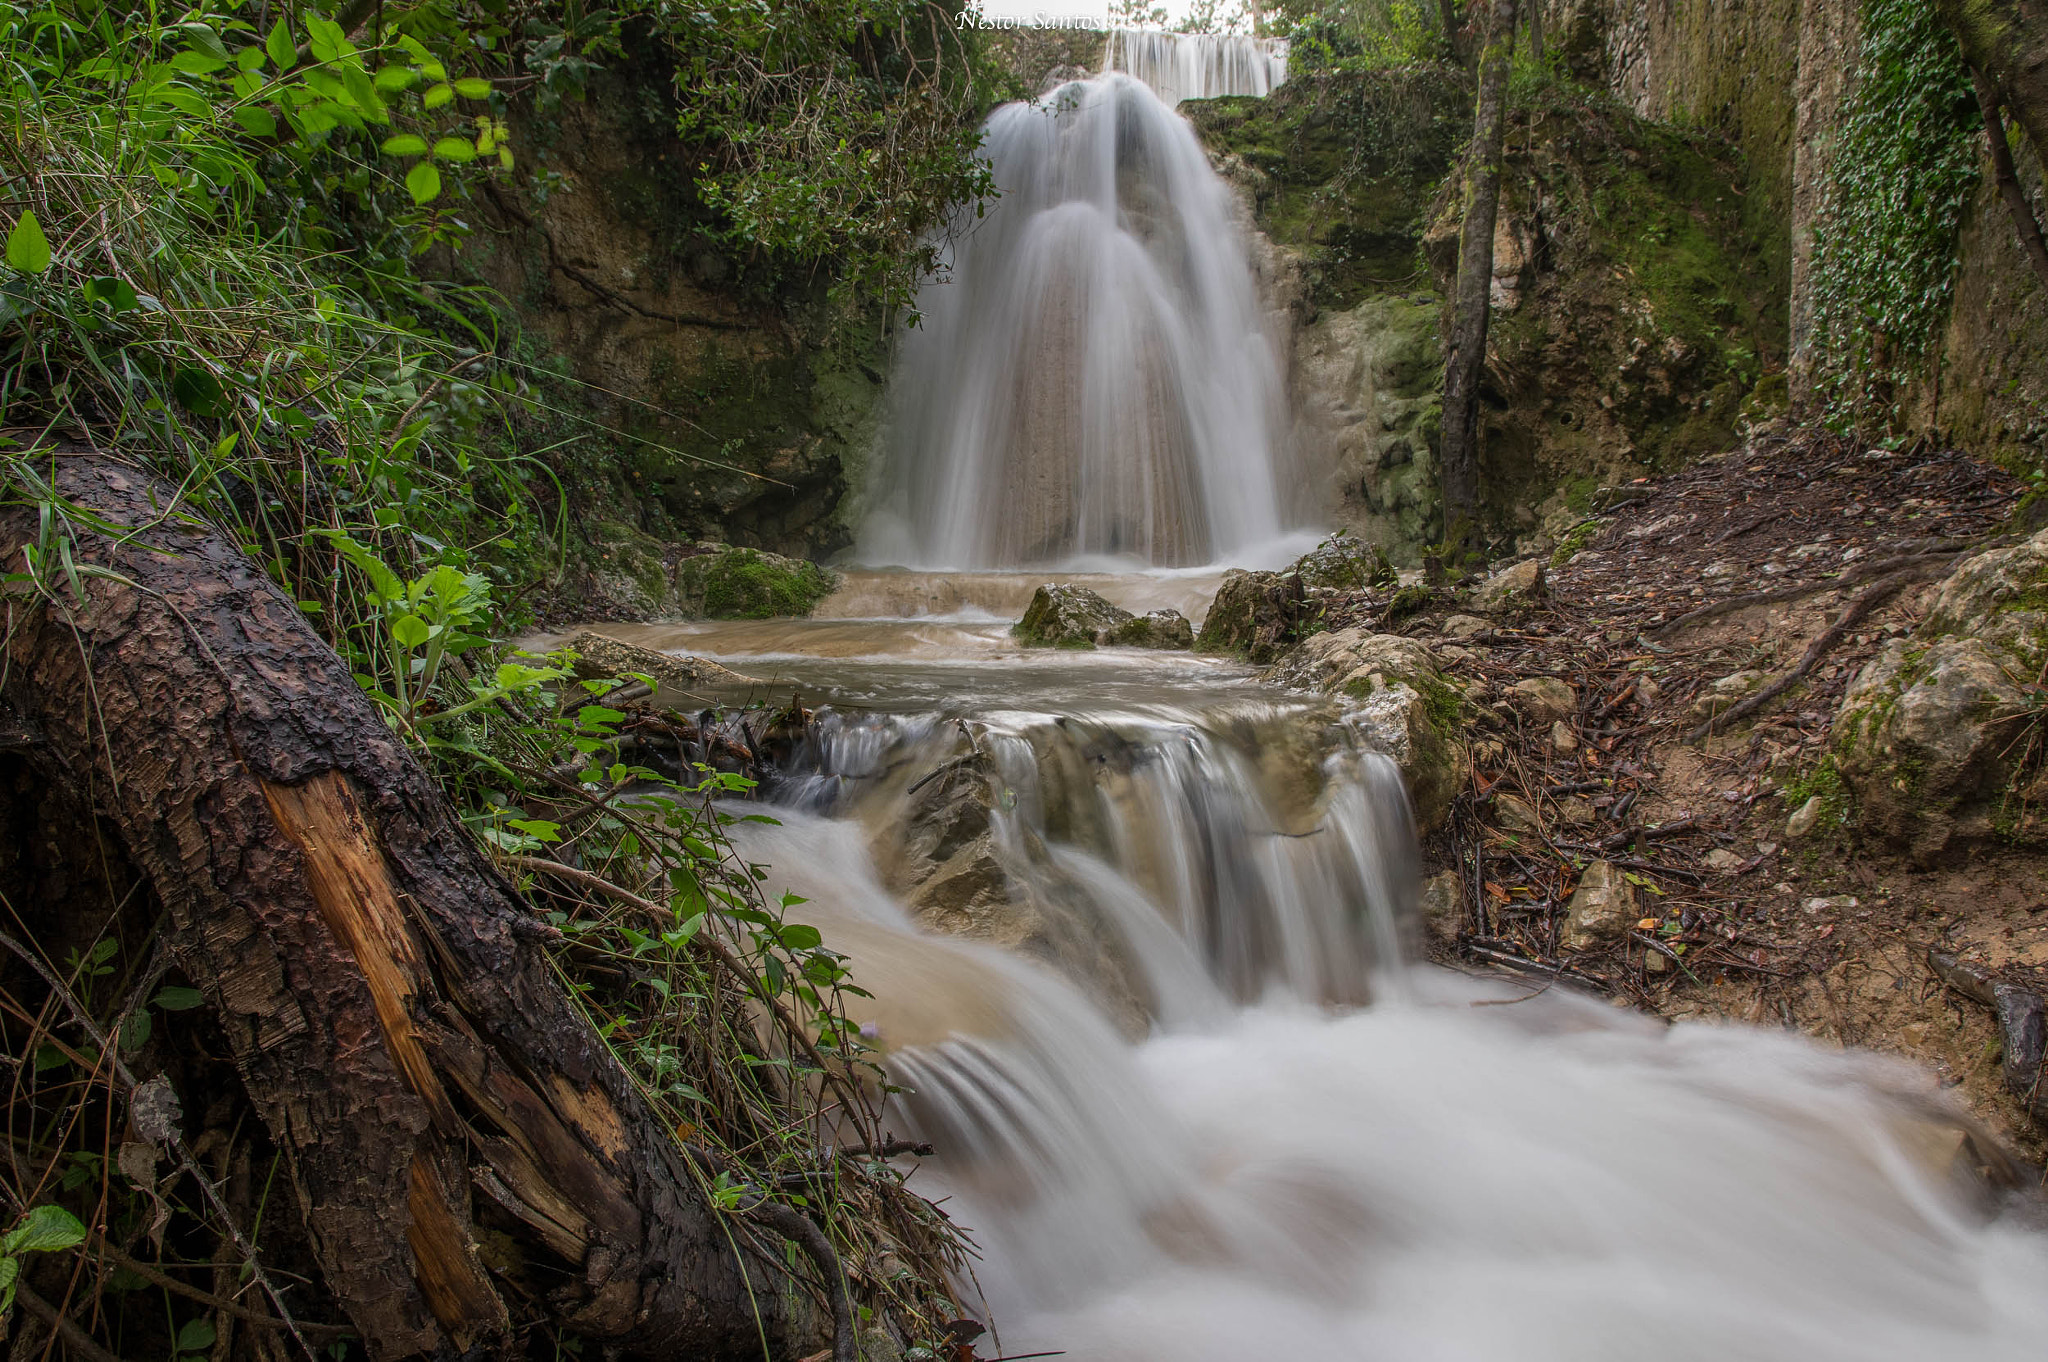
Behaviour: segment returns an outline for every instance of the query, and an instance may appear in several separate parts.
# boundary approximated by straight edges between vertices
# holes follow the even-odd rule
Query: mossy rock
[[[695,602],[700,615],[713,619],[804,618],[839,585],[837,575],[816,564],[758,550],[721,545],[703,545],[705,551],[683,561],[676,570],[679,593]]]
[[[1300,579],[1293,574],[1233,570],[1225,575],[1194,643],[1198,652],[1236,657],[1257,664],[1271,663],[1295,642],[1302,618],[1302,591]]]
[[[1347,532],[1340,532],[1295,561],[1291,569],[1306,590],[1353,590],[1394,585],[1397,576],[1386,555],[1379,547]]]
[[[1026,647],[1089,649],[1112,641],[1111,635],[1120,628],[1134,623],[1135,617],[1091,590],[1066,584],[1048,583],[1037,589],[1022,619],[1010,631]]]

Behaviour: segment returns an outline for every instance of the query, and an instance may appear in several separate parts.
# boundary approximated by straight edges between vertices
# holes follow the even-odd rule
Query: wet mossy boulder
[[[1305,591],[1322,590],[1350,591],[1373,587],[1389,587],[1396,583],[1396,574],[1385,553],[1376,545],[1347,532],[1340,532],[1295,561],[1291,570],[1300,580]]]
[[[1972,557],[1950,575],[1912,635],[1889,641],[1846,688],[1834,723],[1833,761],[1853,805],[1852,821],[1862,834],[1896,844],[1923,864],[1990,839],[2040,843],[2048,834],[2038,810],[2048,789],[2028,731],[2045,715],[2031,682],[2048,662],[2048,530],[2021,544]]]
[[[1022,620],[1010,632],[1027,646],[1084,649],[1105,646],[1163,649],[1186,649],[1193,645],[1193,627],[1175,610],[1158,610],[1139,617],[1117,606],[1094,591],[1069,584],[1047,583],[1037,590]]]
[[[1294,643],[1302,616],[1303,596],[1300,578],[1294,573],[1234,570],[1226,574],[1211,604],[1195,642],[1195,651],[1235,657],[1260,665],[1273,662]]]
[[[679,594],[695,605],[694,613],[712,619],[804,618],[839,585],[837,575],[817,564],[759,550],[708,543],[698,545],[698,552],[678,563],[676,577]]]

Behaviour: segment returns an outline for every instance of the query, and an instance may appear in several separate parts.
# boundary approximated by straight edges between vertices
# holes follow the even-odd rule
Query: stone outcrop
[[[1845,689],[1835,723],[1834,761],[1854,802],[1854,820],[1860,831],[1901,845],[1920,861],[1998,835],[2032,840],[2040,835],[2038,770],[2028,729],[2043,711],[2034,682],[2048,658],[2048,530],[2019,545],[1975,556],[1949,576],[1913,634],[1889,641]]]
[[[1506,567],[1482,580],[1474,587],[1469,603],[1472,609],[1482,614],[1499,615],[1523,607],[1543,595],[1545,583],[1544,566],[1540,559],[1530,559]]]
[[[708,659],[666,653],[625,643],[586,629],[555,646],[575,650],[578,659],[574,666],[575,675],[583,679],[616,678],[634,674],[646,675],[656,683],[656,703],[668,702],[672,692],[678,706],[693,710],[701,704],[701,697],[691,704],[693,694],[707,687],[732,687],[760,684],[753,678],[736,672]]]
[[[1457,690],[1446,680],[1429,648],[1419,640],[1354,628],[1312,635],[1262,678],[1289,688],[1341,695],[1351,702],[1351,718],[1365,738],[1399,765],[1413,804],[1418,826],[1426,832],[1439,823],[1464,780],[1464,753],[1460,731],[1461,699]]]
[[[1594,861],[1582,872],[1578,886],[1568,902],[1560,932],[1560,946],[1567,950],[1584,951],[1608,943],[1623,936],[1638,919],[1633,887],[1619,868],[1606,861]]]
[[[1234,570],[1226,574],[1212,602],[1195,642],[1196,651],[1237,657],[1258,665],[1273,662],[1292,644],[1301,619],[1302,589],[1298,575]]]
[[[1162,608],[1138,617],[1088,589],[1067,584],[1049,583],[1039,587],[1021,621],[1011,631],[1026,646],[1088,649],[1103,646],[1186,650],[1194,645],[1192,625],[1176,610]]]

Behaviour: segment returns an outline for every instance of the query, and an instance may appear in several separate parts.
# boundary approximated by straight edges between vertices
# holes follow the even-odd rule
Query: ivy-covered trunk
[[[13,588],[0,695],[32,736],[40,766],[116,828],[121,849],[168,910],[171,951],[213,1009],[251,1101],[281,1152],[324,1281],[376,1359],[502,1354],[513,1342],[502,1255],[485,1264],[478,1241],[508,1242],[551,1283],[545,1307],[566,1329],[618,1356],[724,1358],[806,1350],[819,1342],[821,1312],[784,1265],[784,1243],[712,1212],[680,1148],[562,988],[543,947],[550,932],[477,850],[438,787],[400,744],[299,610],[241,550],[214,533],[163,513],[176,491],[106,454],[60,453],[50,460],[61,494],[130,534],[82,534],[73,544],[80,572],[44,596]],[[39,535],[32,506],[0,514],[0,554],[16,562]]]

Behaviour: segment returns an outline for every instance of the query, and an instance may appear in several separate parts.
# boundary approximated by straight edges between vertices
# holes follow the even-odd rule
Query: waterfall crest
[[[986,123],[986,150],[1001,198],[955,223],[945,268],[919,292],[921,323],[904,337],[894,373],[883,475],[858,548],[861,561],[931,568],[1069,567],[1093,563],[1186,566],[1216,562],[1279,536],[1293,517],[1292,492],[1301,482],[1284,467],[1282,368],[1259,301],[1231,199],[1189,126],[1138,79],[1113,73],[998,109]]]
[[[1158,93],[1171,106],[1184,100],[1239,95],[1265,96],[1287,79],[1288,47],[1286,40],[1230,34],[1190,34],[1116,28],[1111,33],[1107,45],[1105,67],[1128,72]]]

